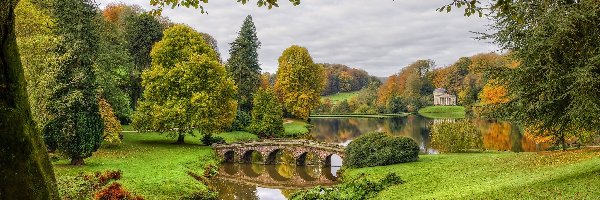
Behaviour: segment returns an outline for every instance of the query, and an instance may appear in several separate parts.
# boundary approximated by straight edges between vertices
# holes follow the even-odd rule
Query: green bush
[[[381,132],[375,132],[360,136],[350,143],[346,148],[346,158],[343,162],[350,167],[354,167],[358,168],[363,167],[379,166],[416,161],[418,159],[419,147],[413,139],[406,137],[394,137]]]
[[[224,138],[219,136],[215,136],[211,134],[204,134],[201,140],[203,144],[207,145],[211,145],[215,143],[220,144],[226,143],[225,142]]]
[[[252,122],[249,127],[250,131],[255,134],[262,138],[279,137],[284,133],[283,120],[283,112],[281,106],[276,97],[275,92],[271,89],[259,89],[254,95],[253,103],[254,107],[252,111]]]
[[[325,188],[320,186],[304,191],[293,193],[289,199],[294,200],[326,200],[367,199],[374,197],[379,192],[391,186],[404,183],[404,181],[394,173],[388,173],[383,179],[375,181],[365,178],[364,174],[358,178],[351,181],[344,182],[332,188]]]
[[[245,131],[250,124],[252,120],[252,118],[250,114],[241,110],[238,110],[236,115],[232,123],[230,129],[229,127],[228,131]]]
[[[465,152],[471,150],[483,150],[483,143],[482,134],[478,131],[477,127],[468,121],[464,120],[465,121],[453,122],[446,122],[433,125],[431,129],[431,146],[441,152]]]

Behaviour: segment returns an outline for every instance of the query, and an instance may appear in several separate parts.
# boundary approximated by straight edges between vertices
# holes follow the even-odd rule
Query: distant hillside
[[[386,83],[384,82],[388,80],[387,79],[390,77],[375,77],[382,83]]]
[[[361,69],[351,68],[347,66],[340,64],[336,64],[322,63],[325,69],[327,80],[327,84],[322,94],[323,95],[330,95],[340,93],[348,92],[357,91],[367,86],[372,82],[379,82],[378,78],[370,75],[365,71]]]

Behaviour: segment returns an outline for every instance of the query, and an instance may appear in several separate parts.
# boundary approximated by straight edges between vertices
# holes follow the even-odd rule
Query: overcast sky
[[[256,26],[258,37],[262,44],[259,54],[259,60],[263,71],[275,72],[277,68],[277,60],[284,49],[294,44],[306,47],[316,63],[337,63],[365,70],[375,76],[388,76],[399,71],[403,67],[419,59],[433,59],[438,67],[451,64],[459,58],[484,52],[497,51],[497,47],[487,41],[480,41],[473,39],[475,35],[469,31],[485,31],[487,19],[475,17],[464,17],[461,9],[450,13],[440,13],[434,10],[450,0],[302,0],[300,6],[294,6],[285,0],[280,0],[280,7],[269,10],[265,7],[256,7],[256,1],[251,1],[245,5],[235,2],[238,0],[211,0],[205,7],[209,14],[201,14],[198,10],[183,8],[165,9],[162,14],[174,22],[187,24],[199,31],[211,34],[218,42],[220,53],[225,61],[228,57],[229,43],[235,39],[245,17],[251,15]],[[128,4],[137,4],[148,10],[152,8],[149,4],[150,0],[95,0],[102,8],[111,2],[124,2]]]

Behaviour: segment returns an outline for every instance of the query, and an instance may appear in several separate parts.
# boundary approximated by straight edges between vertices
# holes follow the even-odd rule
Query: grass
[[[301,120],[293,119],[285,119],[284,122],[284,137],[298,137],[306,134],[309,132],[308,128],[309,124],[306,122]]]
[[[186,172],[191,171],[201,175],[205,165],[209,163],[217,164],[211,147],[200,145],[200,137],[185,136],[186,144],[178,145],[173,144],[176,139],[170,138],[163,134],[151,133],[124,132],[123,144],[115,146],[103,146],[88,159],[85,166],[68,166],[69,160],[64,159],[53,162],[54,169],[57,179],[66,178],[77,175],[82,172],[89,173],[108,170],[122,170],[122,178],[118,181],[128,190],[147,199],[177,199],[206,188],[204,185],[188,175]],[[218,134],[230,142],[252,138],[257,136],[245,132],[230,132]]]
[[[429,106],[419,110],[418,113],[423,116],[429,118],[465,118],[465,108],[461,106]]]
[[[254,134],[244,131],[234,131],[230,132],[225,132],[215,135],[224,138],[226,143],[241,142],[256,140],[258,139],[258,136]]]
[[[340,93],[324,96],[321,97],[322,100],[326,98],[328,98],[333,102],[331,103],[336,104],[344,100],[345,100],[349,101],[350,99],[358,94],[358,91],[354,91],[352,92],[348,92]]]
[[[172,144],[176,140],[157,133],[124,133],[124,139],[122,145],[109,147],[104,146],[87,159],[85,166],[70,166],[68,160],[61,160],[54,162],[54,169],[57,179],[65,178],[69,176],[75,176],[82,172],[91,173],[96,171],[115,170],[122,170],[122,177],[119,181],[128,190],[138,195],[142,195],[148,199],[170,199],[187,195],[199,190],[203,189],[204,185],[194,179],[185,173],[189,170],[196,172],[203,169],[204,164],[215,162],[211,148],[206,146],[201,146],[198,138],[187,136],[185,145],[176,145]]]
[[[315,114],[310,116],[310,118],[384,118],[401,117],[405,117],[409,115],[409,113],[403,113],[401,114]]]
[[[407,183],[393,186],[379,193],[375,199],[594,199],[600,196],[600,190],[596,186],[600,185],[600,148],[579,150],[533,153],[474,153],[430,155],[421,155],[418,162],[376,167],[356,169],[347,169],[345,176],[355,177],[363,173],[372,178],[380,178],[389,172],[395,172]]]

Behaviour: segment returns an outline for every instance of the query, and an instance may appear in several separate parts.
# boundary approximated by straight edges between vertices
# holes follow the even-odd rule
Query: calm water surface
[[[221,164],[219,174],[213,181],[214,187],[218,190],[220,198],[226,200],[231,200],[235,199],[244,200],[248,199],[275,200],[287,199],[291,193],[302,189],[311,188],[317,185],[331,186],[336,183],[337,172],[342,163],[340,158],[336,156],[331,158],[333,167],[305,166],[297,166],[282,164],[276,165],[242,164],[225,163]],[[446,121],[450,121],[454,119],[428,119],[414,114],[406,117],[396,118],[317,118],[311,119],[311,135],[315,140],[346,145],[355,138],[363,134],[374,131],[384,131],[396,136],[405,136],[414,139],[419,145],[422,152],[434,154],[438,151],[430,146],[429,128],[432,124]],[[537,144],[531,139],[523,135],[520,128],[508,122],[474,119],[473,123],[478,127],[483,135],[483,141],[485,149],[518,152],[543,150],[543,147]]]

